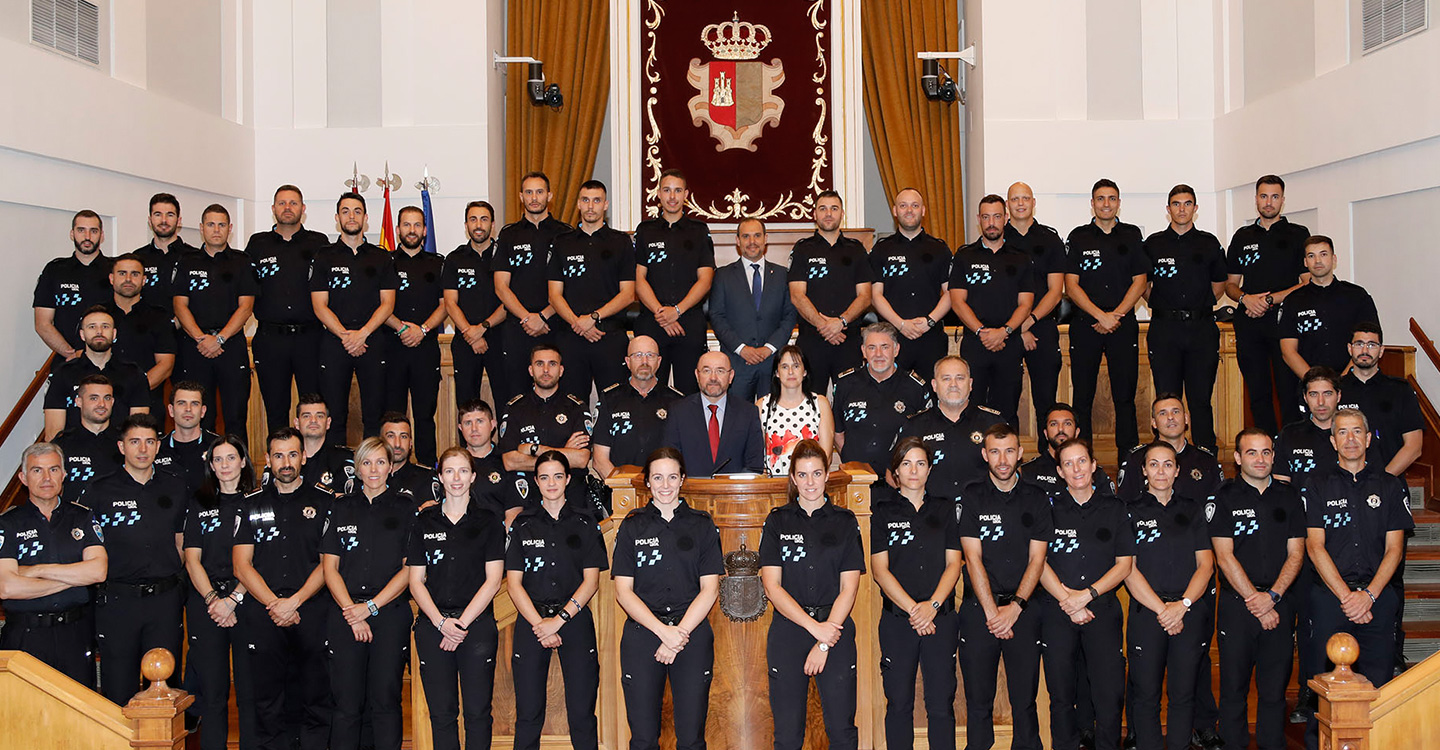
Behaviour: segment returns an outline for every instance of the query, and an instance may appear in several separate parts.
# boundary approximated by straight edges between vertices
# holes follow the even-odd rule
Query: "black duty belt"
[[[1156,310],[1152,311],[1152,318],[1159,319],[1189,321],[1194,320],[1213,320],[1213,310],[1209,309],[1203,310]]]
[[[22,628],[48,628],[80,621],[84,617],[85,611],[84,606],[58,612],[7,612],[7,627]]]
[[[801,605],[801,608],[812,618],[818,621],[825,621],[829,616],[832,610],[832,606],[828,605],[815,607]]]
[[[228,596],[235,591],[238,581],[234,578],[225,578],[223,579],[211,579],[212,586],[219,596],[223,597]]]
[[[887,613],[908,618],[909,612],[901,608],[889,599],[882,596],[882,609]],[[941,601],[940,606],[936,611],[937,615],[949,614],[955,611],[953,600],[948,598]]]
[[[568,602],[548,603],[533,602],[533,603],[540,615],[544,618],[548,618],[558,616]]]
[[[1349,589],[1353,591],[1359,591],[1363,589],[1368,589],[1370,581],[1366,579],[1345,579],[1344,582]]]
[[[659,621],[668,626],[674,627],[679,625],[685,614],[685,610],[666,612],[662,612],[651,610],[651,612]]]
[[[439,611],[443,619],[459,619],[463,613],[464,609],[440,609]]]
[[[1174,596],[1156,593],[1163,603],[1171,603],[1180,602],[1185,598],[1183,594]]]
[[[119,594],[143,597],[158,595],[172,590],[179,586],[181,580],[179,576],[170,577],[137,582],[109,582],[100,584],[97,589],[104,594]]]
[[[296,335],[310,332],[316,329],[317,323],[311,323],[289,324],[282,323],[260,322],[257,327],[258,331],[286,335]]]

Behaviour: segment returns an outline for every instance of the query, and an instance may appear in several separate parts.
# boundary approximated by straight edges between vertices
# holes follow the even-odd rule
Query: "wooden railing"
[[[34,377],[8,414],[4,422],[0,424],[0,445],[5,444],[26,413],[44,385],[52,368],[56,363],[56,355],[52,353],[37,371]],[[0,494],[0,513],[9,508],[21,494],[22,487],[16,475],[12,474]]]
[[[1427,355],[1435,369],[1440,370],[1440,350],[1438,350],[1434,341],[1428,337],[1416,319],[1412,317],[1409,320],[1409,329],[1416,340],[1419,347]]]
[[[1440,746],[1440,654],[1434,655],[1377,689],[1367,678],[1351,669],[1359,657],[1358,643],[1352,635],[1338,632],[1327,641],[1327,656],[1335,665],[1334,671],[1314,677],[1309,684],[1319,697],[1319,746],[1336,750],[1431,748]]]

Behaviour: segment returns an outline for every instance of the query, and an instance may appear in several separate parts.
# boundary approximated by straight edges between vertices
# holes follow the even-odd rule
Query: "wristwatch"
[[[1281,599],[1281,595],[1271,589],[1267,589],[1265,593],[1267,593],[1270,597],[1274,603],[1278,604]]]
[[[487,320],[482,320],[480,324],[479,324],[483,329],[487,331],[492,328],[491,323]]]
[[[238,605],[243,602],[245,596],[244,592],[238,591],[230,593],[229,598],[231,599]]]
[[[818,642],[817,646],[821,653],[826,653],[830,650],[830,646],[823,642]]]
[[[1092,584],[1091,586],[1087,586],[1087,590],[1090,594],[1092,596],[1092,600],[1097,600],[1099,597],[1099,593]]]
[[[215,336],[217,344],[223,346],[226,342],[226,337],[220,333]]]
[[[1026,598],[1016,595],[1012,597],[1012,602],[1018,604],[1022,611],[1027,610],[1029,602]]]
[[[1013,334],[1014,330],[1010,325],[1006,325],[1002,327],[1007,336]]]
[[[592,311],[589,316],[591,319],[597,323],[601,321],[601,317],[598,311]]]
[[[932,600],[930,603],[931,608],[937,611],[942,607],[941,602]]]
[[[1272,293],[1267,293],[1264,298],[1267,305],[1273,306],[1274,302],[1274,298]]]
[[[936,320],[928,316],[925,317],[927,329],[933,329],[937,324]]]
[[[1192,607],[1194,602],[1190,598],[1186,597],[1180,601],[1187,611]]]
[[[371,616],[377,616],[380,608],[371,600],[367,600],[364,602]]]
[[[531,443],[529,449],[529,455],[533,457],[538,455],[539,443]]]

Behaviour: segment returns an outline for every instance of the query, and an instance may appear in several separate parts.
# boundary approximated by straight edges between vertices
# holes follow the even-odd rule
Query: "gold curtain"
[[[953,250],[966,243],[962,189],[960,105],[926,100],[920,82],[921,62],[915,58],[918,51],[959,51],[957,3],[953,0],[908,0],[901,2],[862,2],[864,97],[867,121],[886,195],[891,198],[903,187],[920,189],[927,204],[926,231],[949,242]],[[946,61],[946,68],[954,76],[960,61]]]
[[[544,171],[550,178],[552,190],[551,213],[570,224],[577,222],[576,201],[580,184],[592,176],[606,111],[609,83],[608,0],[508,0],[508,56],[530,56],[543,61],[546,84],[559,83],[565,100],[561,111],[531,104],[526,90],[527,70],[523,65],[507,67],[505,131],[506,148],[505,217],[509,222],[522,216],[518,198],[520,176],[532,170]]]

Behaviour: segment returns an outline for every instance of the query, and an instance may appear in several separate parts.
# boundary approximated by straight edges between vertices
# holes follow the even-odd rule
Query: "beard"
[[[75,251],[86,255],[94,253],[98,250],[98,244],[85,241],[72,241]]]
[[[415,234],[401,235],[400,242],[402,247],[408,250],[412,250],[417,249],[423,246],[425,242],[425,238],[421,235]]]

